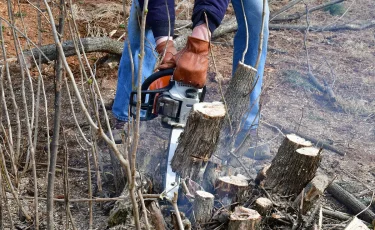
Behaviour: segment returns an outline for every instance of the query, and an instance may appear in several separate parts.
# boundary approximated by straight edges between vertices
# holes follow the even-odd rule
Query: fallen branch
[[[270,21],[271,21],[279,15],[284,12],[291,8],[295,5],[302,1],[303,0],[294,0],[290,2],[281,8],[281,9],[274,13],[271,13],[270,17]]]
[[[302,12],[298,12],[290,15],[284,16],[274,16],[269,20],[272,21],[290,21],[299,19],[307,13],[306,11]],[[309,9],[308,12],[309,13],[322,9],[329,6],[343,2],[344,0],[334,0],[317,6],[316,6]]]
[[[85,53],[99,52],[103,52],[112,54],[121,55],[123,50],[124,45],[123,42],[117,41],[107,37],[90,37],[86,38],[81,38],[82,47],[79,42],[80,49],[84,48]],[[56,44],[51,44],[47,45],[41,47],[40,50],[45,54],[41,58],[41,63],[47,63],[56,59],[58,55],[56,51]],[[63,49],[64,51],[65,57],[68,57],[77,55],[74,45],[74,41],[68,41],[62,42]],[[39,49],[35,48],[28,51],[23,51],[26,59],[27,65],[31,65],[35,63],[32,62],[32,55],[38,56],[40,52]]]
[[[309,31],[319,32],[328,31],[349,30],[353,30],[355,31],[367,29],[374,27],[375,27],[375,20],[365,20],[367,21],[362,21],[359,23],[351,23],[338,25],[324,26],[311,26],[309,27]],[[307,26],[301,25],[280,24],[279,24],[269,24],[269,29],[272,30],[294,30],[305,31],[307,28]]]
[[[349,209],[355,213],[360,213],[359,218],[364,220],[367,222],[372,223],[373,220],[375,220],[375,213],[374,213],[369,209],[353,195],[344,189],[339,185],[336,183],[332,183],[327,189],[328,192],[333,195],[333,197],[341,203],[343,204]]]

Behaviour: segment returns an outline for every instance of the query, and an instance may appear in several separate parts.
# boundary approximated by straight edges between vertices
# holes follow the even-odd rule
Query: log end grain
[[[303,155],[307,156],[311,156],[314,157],[319,155],[321,151],[319,151],[321,150],[314,147],[305,147],[303,148],[297,149],[296,152]]]
[[[286,136],[288,140],[296,144],[301,146],[302,147],[308,147],[312,146],[312,143],[311,142],[304,139],[304,138],[297,136],[299,135],[293,134],[287,134]]]
[[[224,117],[226,113],[225,110],[225,108],[222,102],[213,102],[211,103],[204,102],[200,103],[194,104],[193,109],[194,111],[199,112],[203,115],[204,115],[210,118],[217,118]]]

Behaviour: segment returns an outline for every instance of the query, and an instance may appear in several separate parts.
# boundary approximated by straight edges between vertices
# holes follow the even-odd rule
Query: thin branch
[[[142,191],[140,189],[136,192],[138,193],[138,197],[140,200],[140,201],[142,208],[143,213],[145,220],[146,230],[150,230],[150,225],[148,219],[147,213],[147,209],[146,209],[142,193]]]
[[[56,77],[55,78],[55,91],[54,114],[54,127],[53,129],[54,133],[51,144],[52,150],[51,148],[50,164],[48,176],[47,193],[47,229],[52,230],[55,228],[54,223],[54,201],[53,203],[55,177],[56,169],[57,155],[59,144],[60,129],[61,115],[61,97],[63,69],[63,60],[62,56],[64,55],[62,50],[57,50],[60,56],[57,60],[55,68]],[[60,0],[60,8],[59,25],[58,30],[55,35],[58,41],[61,43],[62,37],[57,37],[57,33],[62,36],[64,29],[64,12],[65,2],[64,0]],[[47,9],[47,11],[49,7],[46,0],[44,0]],[[52,24],[54,23],[54,19],[50,18]]]

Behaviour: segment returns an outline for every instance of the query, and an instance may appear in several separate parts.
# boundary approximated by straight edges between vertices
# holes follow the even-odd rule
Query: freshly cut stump
[[[251,209],[245,208],[241,206],[237,206],[234,212],[230,215],[230,219],[228,227],[228,230],[256,230],[260,229],[261,215],[256,211]]]
[[[234,202],[241,200],[244,194],[247,190],[249,186],[249,179],[241,175],[237,175],[239,176],[229,176],[219,177],[216,183],[216,194],[221,198],[221,202],[225,205],[228,205]]]
[[[267,215],[268,212],[272,209],[273,205],[272,201],[267,198],[260,197],[262,198],[258,198],[255,202],[255,210],[256,210],[263,216]]]
[[[267,171],[267,177],[264,186],[281,195],[298,195],[307,184],[314,176],[321,160],[321,149],[314,148],[310,142],[293,134],[288,134],[284,140],[271,164],[270,168]]]
[[[185,129],[179,138],[179,142],[171,163],[172,169],[175,172],[182,178],[188,177],[195,181],[199,181],[203,175],[205,167],[213,152],[215,151],[220,132],[225,116],[225,112],[224,105],[220,102],[213,102],[211,103],[198,103],[194,105],[189,115]]]
[[[196,191],[193,207],[195,218],[197,224],[202,224],[208,222],[211,218],[213,208],[214,204],[214,197],[215,196],[210,193],[203,191]]]
[[[301,205],[301,200],[303,196],[302,214],[305,215],[321,197],[326,189],[332,181],[325,175],[323,174],[318,174],[309,182],[303,191],[296,199],[294,202],[295,209],[296,207],[298,210]]]

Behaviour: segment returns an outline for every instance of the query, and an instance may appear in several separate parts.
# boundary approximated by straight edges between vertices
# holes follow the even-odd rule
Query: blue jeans
[[[131,64],[127,47],[129,41],[132,53],[131,54],[134,60],[135,74],[135,82],[137,81],[139,62],[138,58],[140,42],[140,30],[137,17],[137,6],[136,1],[133,1],[128,26],[128,40],[126,41],[119,67],[118,76],[118,81],[117,90],[114,103],[112,110],[115,117],[120,120],[127,121],[128,117],[129,99],[132,88],[131,81]],[[264,0],[243,0],[245,12],[248,21],[249,39],[249,45],[247,54],[245,56],[244,63],[248,65],[254,66],[257,58],[259,38],[259,34],[261,30],[262,4]],[[269,12],[267,4],[264,32],[264,36],[262,53],[258,70],[259,78],[253,92],[250,96],[249,104],[253,108],[245,120],[244,129],[257,128],[259,118],[258,114],[259,108],[259,97],[261,90],[265,63],[266,59],[268,35],[268,24]],[[241,59],[246,43],[246,31],[245,22],[242,11],[241,0],[232,0],[238,24],[238,30],[234,39],[233,68],[233,74],[238,63]],[[150,29],[146,29],[146,41],[145,56],[143,66],[143,79],[153,73],[155,62],[156,64],[156,55],[152,52],[155,45],[155,41],[152,33]]]
[[[114,103],[112,108],[112,112],[115,118],[122,121],[128,121],[128,115],[130,95],[132,90],[136,88],[138,76],[139,63],[140,43],[140,28],[138,20],[138,16],[141,10],[137,1],[133,1],[128,22],[128,37],[124,44],[124,48],[119,66],[117,88]],[[157,53],[154,53],[155,41],[153,34],[150,28],[146,28],[145,35],[145,55],[143,65],[142,82],[154,72],[154,68],[157,60]],[[134,86],[132,86],[132,71],[130,55],[133,57],[134,67]],[[128,45],[130,44],[131,52],[129,54]]]
[[[262,27],[261,23],[263,7],[263,0],[242,0],[244,5],[244,9],[248,25],[248,31],[249,35],[248,42],[248,50],[244,59],[244,63],[254,67],[258,56],[259,35]],[[261,93],[265,63],[266,59],[269,30],[268,28],[269,14],[268,2],[267,1],[266,8],[265,20],[261,58],[258,68],[258,79],[253,91],[250,96],[249,108],[251,108],[250,112],[243,122],[243,130],[256,129],[259,121],[259,97]],[[233,75],[239,62],[242,58],[242,55],[245,49],[246,43],[246,27],[242,9],[241,0],[232,0],[232,2],[238,25],[238,29],[235,35],[234,40],[233,65]]]

